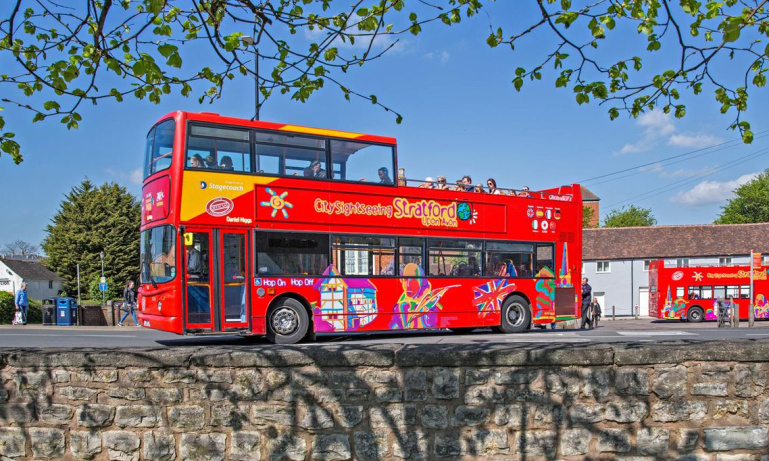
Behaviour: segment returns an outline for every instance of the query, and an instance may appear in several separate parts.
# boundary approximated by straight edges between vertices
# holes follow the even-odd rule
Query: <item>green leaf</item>
[[[179,48],[174,45],[170,44],[163,44],[159,46],[158,45],[158,50],[163,57],[167,58],[177,51],[178,49]]]

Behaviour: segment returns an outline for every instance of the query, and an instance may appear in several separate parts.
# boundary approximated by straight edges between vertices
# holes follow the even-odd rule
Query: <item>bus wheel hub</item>
[[[289,334],[296,330],[298,326],[298,318],[293,310],[285,308],[281,308],[273,315],[272,324],[275,331],[280,334],[285,335]]]

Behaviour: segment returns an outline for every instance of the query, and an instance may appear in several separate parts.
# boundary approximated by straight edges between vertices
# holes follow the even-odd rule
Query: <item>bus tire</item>
[[[476,330],[476,328],[474,327],[461,327],[457,328],[449,328],[449,330],[456,334],[468,334]]]
[[[520,296],[516,295],[512,295],[507,298],[503,304],[501,314],[501,323],[498,329],[504,333],[516,333],[526,331],[530,326],[532,318],[531,310],[528,302]]]
[[[266,338],[271,342],[277,344],[295,344],[302,340],[307,334],[310,324],[309,317],[306,310],[300,301],[290,298],[283,298],[276,301],[276,304],[269,310],[267,318],[267,329]]]
[[[693,306],[688,310],[687,314],[687,318],[688,322],[695,323],[701,323],[704,318],[704,312],[702,308],[698,306]]]

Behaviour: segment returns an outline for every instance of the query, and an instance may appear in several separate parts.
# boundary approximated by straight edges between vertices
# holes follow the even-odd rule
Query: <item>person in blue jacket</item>
[[[16,311],[20,311],[22,315],[22,324],[25,325],[27,324],[27,319],[29,306],[29,302],[27,292],[27,284],[23,281],[20,288],[17,292],[15,298],[15,305]]]

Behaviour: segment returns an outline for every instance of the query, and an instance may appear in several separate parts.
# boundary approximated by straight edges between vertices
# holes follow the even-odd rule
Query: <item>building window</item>
[[[609,273],[611,270],[610,261],[597,261],[597,266],[596,273]]]
[[[650,267],[651,260],[644,260],[643,263],[644,263],[643,270],[646,272],[648,272]]]
[[[48,283],[49,289],[53,289],[53,281],[49,281],[49,285]]]
[[[689,259],[687,258],[680,258],[676,260],[676,267],[680,267],[678,268],[685,267],[689,267]]]
[[[732,264],[732,258],[730,257],[722,257],[720,258],[719,259],[719,266],[731,266]]]

